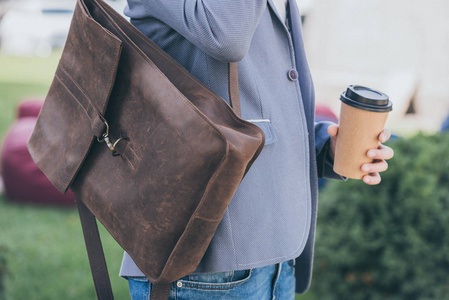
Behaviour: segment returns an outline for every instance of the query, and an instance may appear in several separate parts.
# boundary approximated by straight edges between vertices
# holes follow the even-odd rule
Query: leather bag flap
[[[75,10],[65,47],[51,86],[31,137],[28,143],[28,148],[34,161],[60,192],[65,193],[71,184],[89,151],[95,136],[100,137],[106,128],[102,116],[105,112],[115,79],[122,46],[122,42],[105,28],[92,19],[84,3],[78,1]]]

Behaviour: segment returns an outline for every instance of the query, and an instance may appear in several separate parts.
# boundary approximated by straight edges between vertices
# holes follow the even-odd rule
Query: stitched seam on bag
[[[65,68],[62,64],[60,67],[60,68],[66,75],[68,78],[78,89],[85,97],[89,102],[90,105],[94,107],[93,108],[99,112],[99,110],[96,106],[91,98],[92,97],[89,97],[87,93],[78,83],[70,74]]]
[[[215,222],[217,221],[221,221],[221,218],[217,219],[211,219],[198,216],[196,216],[193,218],[200,219],[206,221]]]
[[[142,51],[119,27],[110,20],[109,16],[102,11],[100,12],[106,17],[109,22],[119,33],[134,50],[141,56],[156,73],[158,77],[162,79],[164,83],[167,87],[171,88],[172,86],[169,85],[170,81],[157,67]],[[226,144],[228,143],[224,135],[216,128],[200,113],[193,107],[194,105],[183,95],[179,93],[181,93],[176,87],[174,88],[179,92],[175,93],[176,97],[183,101],[185,105],[202,119],[205,124],[206,124],[218,134]]]
[[[63,87],[81,107],[91,122],[93,121],[89,114],[88,113],[85,108],[79,101],[66,85],[61,79],[58,75],[55,75],[55,76]]]

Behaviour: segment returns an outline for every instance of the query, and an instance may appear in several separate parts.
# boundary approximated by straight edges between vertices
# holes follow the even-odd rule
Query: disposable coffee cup
[[[387,95],[381,92],[365,87],[357,85],[351,85],[340,95],[341,107],[338,136],[336,145],[333,169],[336,173],[349,178],[360,179],[367,174],[361,170],[361,166],[366,163],[372,163],[374,160],[367,156],[368,149],[376,149],[378,146],[378,137],[383,130],[387,119],[388,114],[392,109],[392,103]]]

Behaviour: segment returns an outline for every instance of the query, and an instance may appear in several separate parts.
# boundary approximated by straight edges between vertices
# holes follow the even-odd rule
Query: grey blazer
[[[240,185],[207,251],[196,272],[216,272],[255,268],[296,258],[297,292],[304,292],[310,284],[317,206],[317,175],[335,178],[340,178],[332,170],[332,163],[326,159],[329,142],[327,131],[328,124],[320,123],[314,124],[314,93],[312,81],[305,54],[301,30],[300,16],[294,0],[289,1],[289,16],[287,25],[280,20],[271,0],[221,0],[128,0],[128,7],[124,10],[135,26],[177,60],[195,76],[227,101],[227,62],[238,62],[242,117],[260,126],[266,135],[266,143],[262,152]],[[122,263],[121,276],[143,276],[126,252]]]

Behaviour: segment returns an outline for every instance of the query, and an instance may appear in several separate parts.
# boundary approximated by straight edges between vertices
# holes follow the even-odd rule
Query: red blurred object
[[[315,120],[318,121],[330,121],[336,123],[338,123],[338,117],[334,114],[330,108],[324,105],[316,105],[315,112]]]
[[[18,119],[26,117],[33,117],[37,118],[40,111],[42,107],[43,103],[44,100],[39,98],[27,98],[22,101],[18,108],[18,115],[17,117]]]
[[[38,168],[33,161],[27,149],[27,142],[34,128],[38,114],[43,104],[43,101],[34,100],[26,101],[19,105],[18,110],[18,118],[13,124],[9,130],[3,143],[1,154],[1,173],[5,195],[12,201],[21,202],[29,202],[39,204],[50,204],[68,206],[74,206],[75,202],[75,198],[72,192],[68,191],[65,195],[61,194]]]

